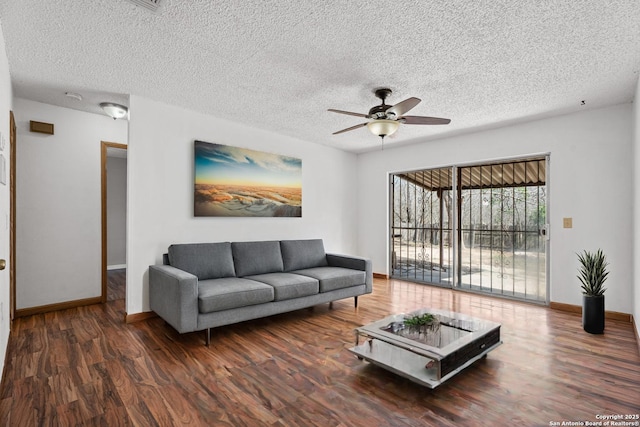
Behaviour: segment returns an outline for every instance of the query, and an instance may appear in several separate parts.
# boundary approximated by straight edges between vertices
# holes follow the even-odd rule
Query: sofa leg
[[[333,307],[333,301],[330,301],[329,304],[329,309],[332,309]]]
[[[354,299],[354,307],[357,308],[358,306],[358,296],[355,296]]]
[[[206,334],[206,346],[209,347],[210,345],[210,328],[207,328],[205,332]]]

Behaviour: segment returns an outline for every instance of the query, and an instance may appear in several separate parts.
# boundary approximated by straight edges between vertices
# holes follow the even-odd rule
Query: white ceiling
[[[327,112],[328,107],[364,113],[380,102],[371,91],[386,85],[395,91],[387,103],[391,105],[413,95],[423,100],[410,114],[452,118],[450,126],[403,126],[384,145],[402,145],[518,121],[632,101],[640,64],[640,2],[636,0],[483,0],[436,1],[414,0],[247,1],[164,0],[156,13],[124,0],[2,0],[0,14],[15,96],[101,114],[97,103],[111,100],[127,105],[130,93],[301,139],[355,152],[380,149],[380,140],[364,128],[334,136],[330,133],[365,121],[361,118]],[[85,98],[80,102],[64,96],[65,91],[79,92]]]

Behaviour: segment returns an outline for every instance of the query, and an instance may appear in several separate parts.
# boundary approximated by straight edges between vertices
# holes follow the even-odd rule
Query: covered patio
[[[423,170],[394,174],[391,192],[393,220],[391,224],[392,247],[390,256],[392,277],[497,294],[528,300],[546,301],[546,157],[490,164]],[[453,268],[455,246],[457,267]]]

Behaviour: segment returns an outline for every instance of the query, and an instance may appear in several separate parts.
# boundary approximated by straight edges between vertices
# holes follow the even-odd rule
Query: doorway
[[[101,186],[102,264],[102,284],[101,301],[104,303],[108,301],[125,298],[126,268],[126,204],[127,172],[127,145],[102,141],[101,146]]]
[[[390,251],[391,277],[497,295],[528,301],[548,303],[547,261],[548,241],[546,234],[547,208],[547,156],[486,164],[457,166],[391,174],[390,186]]]

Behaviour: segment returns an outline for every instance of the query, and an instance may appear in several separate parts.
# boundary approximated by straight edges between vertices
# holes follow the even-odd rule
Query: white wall
[[[100,296],[101,292],[101,169],[101,141],[127,143],[127,122],[103,116],[16,98],[14,102],[17,131],[17,160],[16,299],[16,309],[34,307]],[[29,120],[54,123],[55,135],[38,134],[29,131]]]
[[[126,200],[127,178],[127,159],[119,157],[107,157],[107,267],[120,267],[126,264]]]
[[[184,109],[152,101],[131,95],[130,107],[128,162],[127,313],[133,314],[149,310],[148,299],[148,265],[162,263],[162,255],[172,243],[195,242],[237,241],[306,238],[323,238],[328,251],[354,253],[356,246],[356,156],[338,150],[259,130]],[[193,217],[194,174],[194,139],[264,151],[302,159],[302,218],[237,218]]]
[[[612,265],[606,296],[606,310],[631,313],[632,249],[631,233],[632,223],[632,104],[625,104],[495,129],[360,155],[358,163],[358,185],[360,189],[358,201],[358,252],[373,259],[374,271],[388,274],[387,253],[388,173],[544,153],[551,153],[550,178],[550,205],[549,218],[551,229],[550,282],[550,301],[581,305],[581,293],[576,276],[577,264],[576,253],[584,249],[591,250],[602,248]],[[562,217],[573,217],[573,229],[562,229]]]
[[[633,235],[633,258],[632,263],[634,267],[633,276],[633,313],[636,330],[640,334],[640,105],[640,78],[636,86],[633,105],[633,196],[633,216],[634,220]]]
[[[10,249],[9,244],[10,239],[8,226],[10,209],[9,190],[10,158],[10,145],[9,113],[12,108],[12,101],[13,97],[4,37],[0,26],[0,131],[6,142],[4,150],[0,152],[4,156],[6,165],[6,185],[0,184],[0,258],[6,260],[7,264],[6,269],[0,272],[0,379],[2,374],[10,330],[10,312],[9,273],[10,269],[9,260]]]

